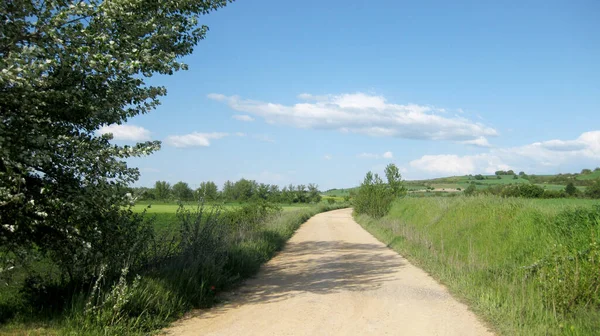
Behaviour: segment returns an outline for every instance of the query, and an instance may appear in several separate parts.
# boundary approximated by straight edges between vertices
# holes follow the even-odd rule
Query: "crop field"
[[[160,203],[156,204],[139,202],[131,209],[135,212],[142,212],[145,210],[147,214],[175,214],[179,207],[179,205],[174,203]],[[224,211],[238,209],[245,204],[239,203],[229,203],[224,205],[210,204],[205,206],[206,209],[214,209],[219,208]],[[297,210],[306,208],[311,206],[308,204],[293,204],[291,205],[282,205],[282,211],[286,212],[289,211]],[[192,209],[196,208],[199,204],[191,202],[189,203],[184,203],[185,208]]]
[[[452,191],[459,189],[463,190],[468,187],[470,183],[475,183],[478,189],[483,189],[490,186],[515,184],[522,183],[530,183],[529,181],[520,177],[516,179],[511,175],[501,175],[500,179],[495,175],[483,175],[484,179],[478,180],[471,176],[456,176],[426,180],[407,181],[406,186],[409,191],[424,191],[429,187],[437,190]]]
[[[146,205],[141,203],[135,205],[132,210],[139,213],[145,211],[149,218],[151,218],[153,222],[153,227],[160,233],[168,233],[174,230],[179,230],[179,225],[176,215],[179,205],[174,203],[166,203],[150,204]],[[213,204],[205,205],[203,211],[211,212],[218,210],[224,212],[230,211],[242,208],[246,204],[240,203],[230,203],[221,205]],[[299,210],[305,210],[312,206],[308,204],[293,204],[291,205],[282,205],[281,208],[283,213],[293,212]],[[193,202],[188,202],[183,204],[185,209],[192,211],[198,209],[198,204]]]
[[[344,189],[334,189],[328,190],[322,193],[323,196],[339,197],[342,198],[346,196],[349,196],[351,192],[357,189],[358,188],[348,188]]]

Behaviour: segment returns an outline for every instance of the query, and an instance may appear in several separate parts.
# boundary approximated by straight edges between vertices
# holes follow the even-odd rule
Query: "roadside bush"
[[[327,200],[328,204],[333,204],[335,203],[335,199],[331,198],[328,198]]]
[[[358,214],[367,214],[372,217],[379,218],[387,214],[395,197],[392,192],[378,175],[368,172],[358,191],[357,195],[354,200],[354,211]]]
[[[404,188],[398,168],[394,164],[389,164],[385,169],[387,180],[386,184],[379,175],[368,172],[354,199],[354,211],[358,214],[366,214],[375,218],[380,218],[386,215],[391,207],[393,201],[399,196],[406,194],[406,189]]]
[[[597,199],[600,199],[600,179],[597,179],[592,185],[588,186],[585,192],[586,197]]]

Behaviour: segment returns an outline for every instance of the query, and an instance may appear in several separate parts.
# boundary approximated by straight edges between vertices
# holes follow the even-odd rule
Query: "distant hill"
[[[578,174],[577,177],[578,180],[592,180],[599,179],[600,177],[600,169],[596,168],[593,172],[584,174]]]
[[[501,184],[531,183],[550,190],[562,190],[571,181],[578,189],[583,190],[597,179],[600,179],[600,167],[593,170],[585,169],[580,173],[570,173],[551,175],[529,175],[525,174],[517,175],[483,175],[479,174],[475,175],[454,176],[422,180],[411,180],[405,181],[405,185],[410,192],[423,192],[430,190],[445,192],[455,192],[463,190],[471,183],[475,184],[478,189],[484,189],[490,186]],[[323,192],[324,196],[339,197],[348,196],[351,191],[359,187],[354,188],[332,189]]]

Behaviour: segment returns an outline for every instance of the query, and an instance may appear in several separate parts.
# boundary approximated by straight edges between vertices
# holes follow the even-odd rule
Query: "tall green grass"
[[[600,250],[597,245],[600,238],[600,208],[593,209],[594,202],[588,201],[536,200],[480,196],[476,197],[430,198],[405,198],[396,202],[388,215],[378,220],[364,215],[357,216],[357,221],[376,237],[427,271],[447,286],[451,292],[464,300],[498,332],[507,335],[597,335],[600,331]]]
[[[180,210],[176,219],[171,215],[163,216],[160,228],[165,234],[166,239],[156,246],[150,246],[146,260],[138,265],[133,265],[126,262],[119,278],[109,278],[101,272],[86,287],[70,298],[61,313],[49,316],[41,316],[32,305],[30,310],[21,309],[21,313],[0,328],[0,333],[27,334],[36,330],[43,334],[108,335],[145,335],[166,326],[192,308],[210,306],[215,302],[217,293],[236,286],[244,279],[256,273],[262,264],[271,258],[306,220],[318,213],[348,206],[339,202],[332,205],[321,205],[289,211],[272,211],[269,205],[246,206],[234,211],[217,212],[212,209]]]

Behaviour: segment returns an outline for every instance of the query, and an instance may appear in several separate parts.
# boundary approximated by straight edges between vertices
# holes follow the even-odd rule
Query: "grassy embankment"
[[[161,241],[152,257],[142,265],[131,265],[129,275],[126,270],[120,279],[97,278],[87,289],[72,297],[58,310],[41,310],[31,302],[16,287],[0,289],[0,308],[13,309],[15,314],[1,322],[0,334],[13,334],[132,335],[143,335],[164,327],[194,307],[209,307],[214,301],[217,292],[236,286],[242,280],[252,275],[281,248],[301,224],[317,213],[344,207],[343,203],[331,205],[319,205],[299,207],[266,215],[260,214],[253,207],[246,208],[249,212],[227,209],[219,216],[210,213],[210,208],[201,215],[192,211],[176,217],[174,210],[167,207],[153,206],[157,233],[165,232],[176,240]],[[156,212],[162,208],[164,212]]]
[[[477,197],[459,197],[405,198],[396,202],[388,215],[377,221],[365,215],[357,216],[357,221],[376,237],[428,272],[448,287],[452,293],[465,301],[499,333],[507,335],[597,335],[600,331],[600,228],[600,208],[593,210],[598,200],[554,199],[549,200],[504,198],[481,196]]]

